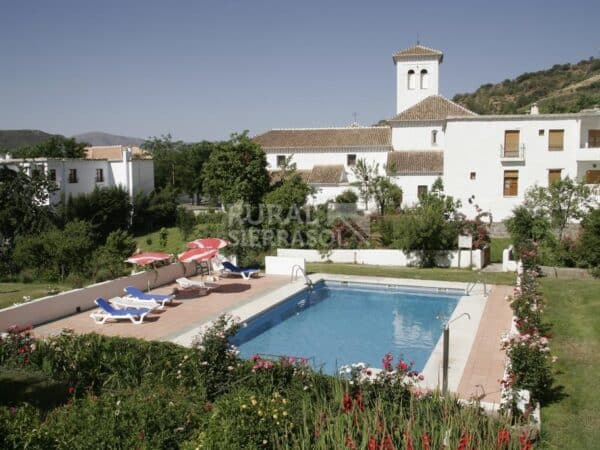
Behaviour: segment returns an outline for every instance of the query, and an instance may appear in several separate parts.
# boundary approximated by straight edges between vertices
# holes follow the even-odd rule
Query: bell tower
[[[438,95],[439,91],[439,66],[443,60],[443,52],[417,44],[416,46],[407,49],[401,50],[393,55],[393,60],[396,67],[397,89],[397,105],[396,112],[397,114],[413,106],[424,99],[432,95]]]

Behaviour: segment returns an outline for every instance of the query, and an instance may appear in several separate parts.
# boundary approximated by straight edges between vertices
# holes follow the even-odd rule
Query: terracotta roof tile
[[[393,55],[393,59],[395,62],[399,60],[422,56],[435,56],[439,58],[441,63],[443,59],[443,54],[441,51],[421,45],[417,45],[412,47],[398,51]]]
[[[321,152],[323,148],[346,148],[351,147],[380,148],[384,147],[391,149],[391,127],[348,127],[346,128],[326,128],[304,129],[278,129],[269,131],[253,138],[254,142],[259,143],[267,153],[273,153],[282,150],[301,152]]]
[[[387,167],[390,174],[395,175],[433,174],[434,175],[443,173],[443,151],[393,151],[388,154],[387,163]]]
[[[309,183],[314,184],[337,184],[346,181],[346,177],[345,170],[343,165],[316,165],[315,167],[314,165],[309,178]]]
[[[274,170],[270,172],[271,183],[274,184],[282,180],[283,171],[281,170]],[[304,182],[309,183],[310,176],[312,171],[310,170],[296,170],[295,172],[301,176]]]
[[[85,148],[85,159],[105,159],[113,161],[122,160],[122,151],[127,148],[127,146],[116,145],[112,146],[91,146]],[[151,156],[142,149],[134,146],[130,147],[134,158],[145,159],[151,159]]]
[[[458,116],[476,116],[477,114],[455,103],[440,95],[432,95],[413,106],[403,111],[390,120],[391,122],[406,121],[444,121],[449,116],[457,117]]]

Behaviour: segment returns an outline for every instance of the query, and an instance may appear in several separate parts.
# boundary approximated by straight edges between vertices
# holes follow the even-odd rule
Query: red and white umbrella
[[[206,261],[214,257],[218,253],[218,249],[212,248],[195,248],[186,251],[178,255],[179,261],[185,263]]]
[[[187,243],[187,248],[192,249],[196,248],[211,249],[220,249],[225,247],[230,243],[224,239],[208,237],[210,238],[201,238]]]
[[[158,252],[145,252],[141,253],[135,254],[126,259],[125,262],[126,262],[138,265],[145,265],[160,261],[168,260],[172,256],[169,254]]]

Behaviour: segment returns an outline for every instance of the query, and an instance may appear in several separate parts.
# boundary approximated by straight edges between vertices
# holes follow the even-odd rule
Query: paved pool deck
[[[282,286],[289,283],[289,276],[262,276],[248,280],[233,277],[221,278],[218,282],[219,288],[211,291],[208,295],[186,298],[177,298],[162,310],[158,310],[148,315],[142,324],[136,325],[127,320],[115,321],[109,321],[102,325],[96,324],[90,317],[91,310],[63,318],[34,328],[34,332],[36,336],[44,337],[59,334],[63,329],[72,329],[76,334],[96,333],[112,336],[132,337],[150,340],[169,340],[189,329],[193,329],[195,325],[212,320],[222,313],[253,301]],[[173,283],[151,290],[150,293],[165,294],[171,293],[177,285]],[[189,278],[196,280],[202,278],[198,276]]]

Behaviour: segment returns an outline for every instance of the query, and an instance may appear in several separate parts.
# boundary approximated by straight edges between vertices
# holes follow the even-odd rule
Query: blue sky
[[[226,1],[27,1],[0,0],[0,129],[33,128],[69,135],[87,131],[102,131],[140,137],[169,133],[185,141],[226,138],[231,132],[249,129],[253,135],[271,128],[349,125],[356,111],[359,124],[367,125],[392,116],[395,109],[394,67],[390,56],[397,50],[414,45],[418,33],[422,44],[445,51],[441,72],[441,93],[447,97],[530,71],[600,55],[600,1],[410,1]]]

